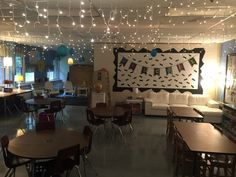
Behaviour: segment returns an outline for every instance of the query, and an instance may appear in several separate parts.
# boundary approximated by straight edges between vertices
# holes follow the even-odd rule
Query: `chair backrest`
[[[91,150],[92,144],[92,139],[93,133],[90,127],[89,126],[85,126],[83,130],[83,135],[88,137],[89,138],[89,142],[87,147],[85,148],[84,153],[88,154]]]
[[[38,121],[36,124],[36,131],[49,130],[55,130],[55,118],[54,114],[50,113],[41,112],[40,114],[39,112]]]
[[[73,90],[73,85],[71,81],[65,81],[64,84],[64,89],[67,90]]]
[[[129,103],[125,104],[119,105],[117,106],[122,108],[123,110],[124,108],[124,115],[118,118],[120,121],[125,120],[123,121],[127,121],[127,123],[131,123],[132,121],[132,116],[133,118],[132,112],[132,108],[131,104],[127,104]]]
[[[79,165],[80,163],[80,146],[78,143],[77,145],[65,148],[58,151],[55,164],[54,173],[55,174],[60,174],[67,170],[71,170],[75,165]],[[72,163],[65,163],[69,161],[68,160],[70,160],[70,162],[74,162]]]
[[[53,83],[49,81],[46,81],[44,85],[44,87],[45,89],[50,91],[53,90]]]
[[[106,107],[108,105],[106,103],[102,102],[98,102],[97,104],[96,102],[96,107]]]
[[[10,168],[10,166],[8,152],[7,147],[8,149],[9,140],[8,136],[4,135],[5,136],[1,137],[1,143],[2,151],[4,159],[4,162],[6,166]]]
[[[87,121],[92,124],[94,122],[95,118],[95,116],[93,112],[89,109],[87,109]]]
[[[56,111],[60,111],[62,108],[62,104],[61,100],[56,100],[51,102],[50,103],[50,109],[52,112]]]

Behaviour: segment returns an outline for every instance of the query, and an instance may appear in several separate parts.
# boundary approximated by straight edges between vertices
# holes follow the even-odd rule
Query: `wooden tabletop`
[[[98,107],[90,108],[90,110],[94,113],[96,117],[103,118],[107,118],[118,117],[124,115],[125,111],[122,107],[116,106],[107,106],[105,107]]]
[[[34,105],[48,105],[53,101],[57,101],[58,100],[62,101],[62,99],[56,98],[31,98],[33,99],[29,99],[25,101],[27,103],[25,104]]]
[[[212,125],[209,123],[200,123],[184,122],[180,122],[174,121],[174,124],[177,130],[181,135],[191,151],[196,152],[218,153],[223,154],[236,154],[236,144],[218,130]]]
[[[173,111],[173,115],[175,118],[184,119],[202,120],[203,118],[203,116],[197,112],[196,112],[194,108],[190,107],[172,107],[172,106],[169,108],[172,113]]]
[[[0,99],[2,96],[2,98],[14,95],[22,94],[27,93],[33,91],[31,90],[27,90],[17,89],[13,89],[13,91],[8,93],[9,92],[4,92],[0,91]]]
[[[57,156],[57,152],[61,149],[78,144],[80,144],[80,148],[81,148],[85,147],[88,143],[88,138],[83,135],[79,132],[70,130],[62,129],[54,129],[56,130],[51,130],[36,132],[35,131],[29,132],[23,135],[10,140],[8,148],[9,151],[14,154],[18,156],[33,159],[47,159],[54,158]]]

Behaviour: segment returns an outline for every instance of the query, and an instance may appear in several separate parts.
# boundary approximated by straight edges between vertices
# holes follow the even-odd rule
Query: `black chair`
[[[101,119],[95,118],[95,116],[93,112],[89,109],[87,109],[86,113],[87,111],[87,120],[90,125],[94,127],[95,127],[94,133],[95,135],[95,131],[96,132],[98,127],[101,125],[105,125],[105,121]]]
[[[8,135],[7,137],[6,135],[1,138],[1,142],[2,150],[4,161],[5,164],[8,169],[8,170],[5,175],[5,177],[9,177],[13,175],[13,177],[15,177],[16,168],[20,166],[25,165],[27,167],[29,167],[29,165],[31,161],[28,159],[18,157],[9,152],[8,149],[9,142]],[[28,168],[26,169],[28,170]]]
[[[27,114],[27,118],[31,117],[29,116],[35,117],[35,113],[37,110],[37,109],[31,106],[28,106],[26,103],[24,98],[22,96],[20,99],[20,106],[22,107],[20,107],[24,114]]]
[[[90,127],[89,126],[85,126],[83,130],[83,135],[87,137],[88,139],[88,145],[81,150],[81,154],[83,161],[84,169],[84,173],[86,177],[86,172],[85,163],[88,162],[91,167],[95,170],[96,174],[97,177],[97,173],[96,171],[89,160],[87,155],[91,152],[92,145],[92,141],[93,133]]]
[[[44,162],[45,166],[46,172],[45,170],[44,176],[53,176],[53,177],[62,175],[62,174],[66,173],[66,177],[68,177],[70,174],[72,169],[75,168],[77,169],[77,175],[81,177],[81,174],[79,169],[80,161],[80,144],[76,145],[62,149],[58,151],[56,159],[50,161]]]
[[[130,104],[122,104],[124,105],[119,105],[120,108],[121,106],[124,110],[124,114],[121,116],[114,116],[112,122],[112,124],[117,125],[121,135],[122,135],[123,138],[123,133],[121,128],[122,126],[126,126],[128,125],[132,133],[133,129],[132,122],[132,108]]]

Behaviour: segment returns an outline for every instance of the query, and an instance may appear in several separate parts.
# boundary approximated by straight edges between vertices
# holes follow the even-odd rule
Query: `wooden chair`
[[[16,168],[25,165],[26,167],[32,162],[28,159],[22,158],[16,156],[12,154],[8,151],[8,147],[9,141],[8,136],[4,135],[1,139],[2,152],[3,154],[4,162],[8,170],[5,175],[5,177],[9,177],[13,175],[13,177],[15,177]]]
[[[168,142],[173,143],[174,132],[175,130],[173,120],[173,112],[168,109],[167,110],[167,126],[166,130],[167,140]]]
[[[188,146],[187,145],[179,133],[176,131],[174,135],[175,142],[174,157],[175,157],[174,160],[175,167],[174,176],[178,176],[180,174],[183,176],[181,177],[187,176],[192,177],[193,175],[196,176],[206,177],[207,172],[207,160],[204,158],[206,157],[201,155],[203,154],[195,154],[189,150]],[[195,161],[195,165],[194,163]]]
[[[209,171],[209,176],[212,177],[235,177],[236,159],[236,155],[218,154],[207,154],[206,156],[209,161],[208,166],[210,173]]]

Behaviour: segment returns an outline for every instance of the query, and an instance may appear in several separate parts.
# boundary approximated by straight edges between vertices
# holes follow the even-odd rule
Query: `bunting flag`
[[[125,66],[128,60],[129,59],[127,59],[124,57],[123,57],[120,62],[120,66],[121,65]]]
[[[147,70],[148,68],[143,66],[141,72],[141,74],[147,74]]]
[[[166,69],[166,75],[171,74],[172,74],[172,67],[168,67],[164,68]]]
[[[154,68],[154,77],[156,75],[160,76],[160,68]]]
[[[178,70],[180,73],[183,69],[184,72],[185,70],[183,63],[181,63],[177,65]]]
[[[193,57],[188,60],[191,66],[193,67],[193,65],[197,64],[197,63],[194,57]]]
[[[132,62],[131,63],[129,67],[129,69],[135,70],[135,69],[137,65],[136,63]]]

